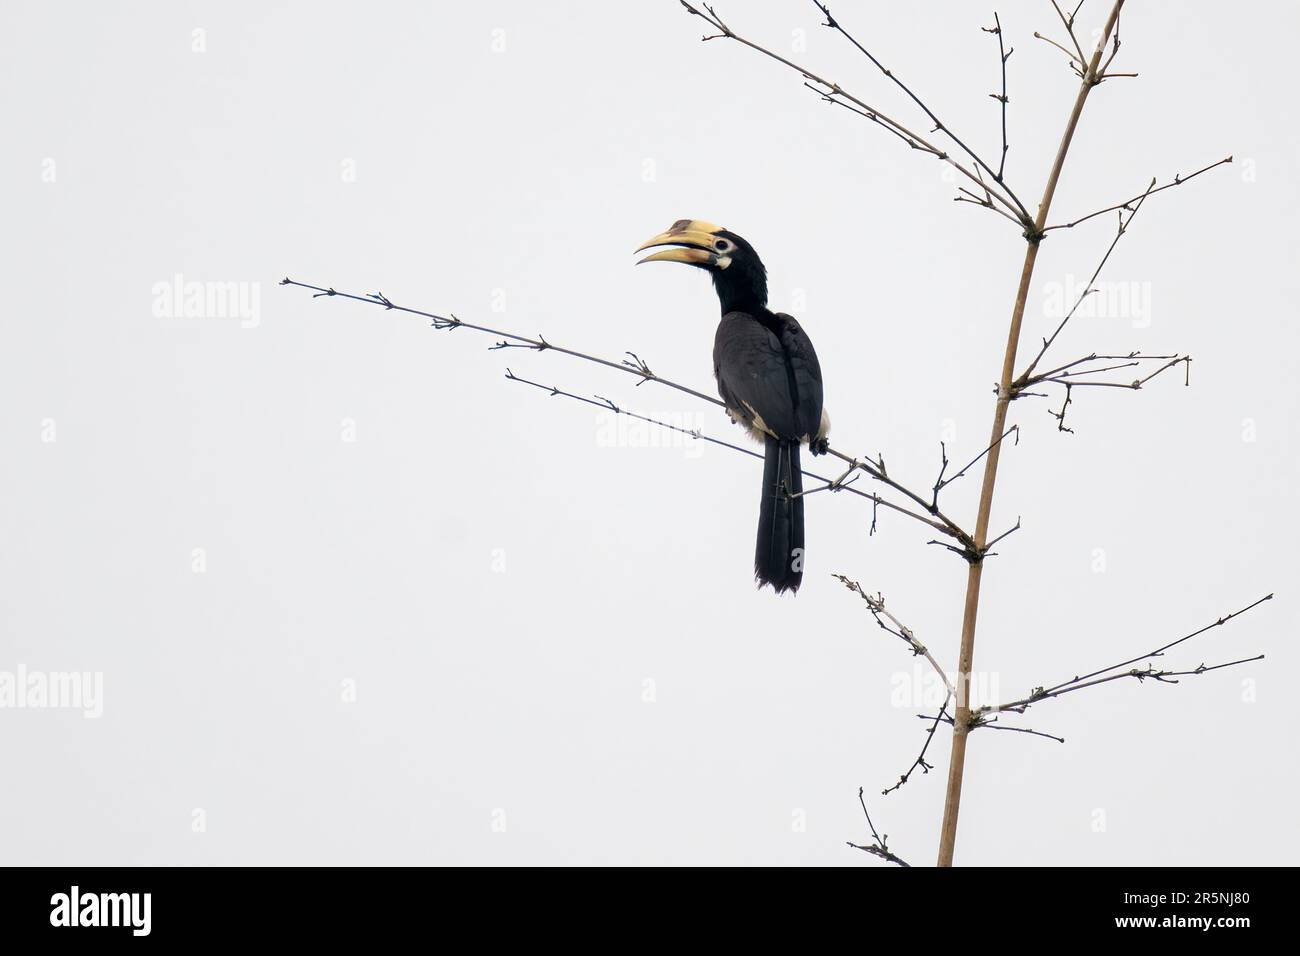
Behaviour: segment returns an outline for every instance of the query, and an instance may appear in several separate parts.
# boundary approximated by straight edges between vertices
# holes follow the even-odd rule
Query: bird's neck
[[[722,315],[735,311],[741,311],[757,314],[766,312],[767,296],[767,289],[765,277],[758,275],[744,275],[728,276],[724,273],[714,273],[715,289],[719,298]]]

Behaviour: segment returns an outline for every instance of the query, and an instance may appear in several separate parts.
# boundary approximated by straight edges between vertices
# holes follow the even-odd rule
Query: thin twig
[[[862,787],[859,791],[859,799],[874,842],[869,845],[861,845],[850,842],[847,845],[903,867],[910,868],[908,863],[888,849],[887,842],[887,834],[881,836],[874,826],[866,807]]]
[[[1145,356],[1140,351],[1136,350],[1123,355],[1115,354],[1099,354],[1095,352],[1041,373],[1036,377],[1041,381],[1056,377],[1064,373],[1073,374],[1070,370],[1088,362],[1099,361],[1124,361],[1130,365],[1146,361],[1166,361],[1180,357],[1173,354]],[[1081,371],[1076,374],[1085,374]]]
[[[1202,168],[1193,173],[1186,176],[1175,175],[1172,181],[1161,186],[1149,189],[1123,202],[1114,204],[1081,217],[1072,221],[1051,225],[1044,227],[1044,232],[1061,229],[1073,228],[1081,223],[1115,210],[1128,210],[1132,209],[1132,204],[1149,196],[1183,184],[1219,166],[1233,162],[1233,156],[1229,156]]]
[[[1167,370],[1183,364],[1189,370],[1192,359],[1190,355],[1182,355],[1174,357],[1145,376],[1126,382],[1120,381],[1102,382],[1090,380],[1077,380],[1072,376],[1104,371],[1108,369],[1092,369],[1075,371],[1066,376],[1046,378],[1039,381],[1048,384],[1060,384],[1079,387],[1100,387],[1138,390],[1150,381]],[[1189,376],[1185,376],[1185,384],[1189,383]]]
[[[431,320],[433,328],[443,330],[468,329],[488,334],[535,351],[554,351],[639,377],[643,381],[653,381],[719,407],[725,407],[719,399],[697,390],[659,377],[642,362],[615,361],[550,343],[541,336],[535,338],[464,321],[454,315],[444,316],[430,312],[398,305],[385,298],[358,295],[321,287],[285,277],[279,284],[314,290],[320,296],[336,297],[373,305],[382,305],[385,309],[421,316]],[[502,343],[498,343],[492,348],[500,348]]]
[[[916,638],[914,633],[887,609],[882,594],[871,595],[857,582],[840,573],[835,573],[831,576],[838,580],[851,591],[860,596],[881,628],[905,642],[915,656],[923,656],[938,675],[950,695],[956,692],[948,677],[927,648]]]
[[[1023,733],[1048,738],[1064,744],[1065,739],[1056,735],[1034,729],[1000,724],[998,716],[987,717],[979,715],[972,715],[968,727],[970,731],[981,729],[999,730]],[[955,724],[954,719],[942,711],[933,718],[924,714],[917,715],[920,719],[929,720],[933,719],[936,723],[941,722],[951,726]]]
[[[1178,683],[1176,677],[1198,675],[1224,668],[1265,659],[1264,653],[1255,656],[1208,666],[1203,663],[1189,670],[1158,670],[1152,665],[1109,675],[1078,684],[1072,684],[1061,689],[1034,695],[1012,703],[984,708],[988,712],[1009,712],[1023,713],[1029,706],[1042,700],[1058,697],[1076,691],[1127,678],[1136,678],[1139,682],[1149,679],[1166,683]]]
[[[1079,68],[1081,65],[1074,54],[1062,45],[1056,41],[1035,31],[1032,35],[1038,39],[1043,40],[1053,46],[1065,53],[1069,57],[1071,68],[1079,76]]]
[[[985,556],[990,556],[994,553],[990,549],[1013,533],[1021,529],[1021,519],[1018,517],[1016,524],[1006,531],[989,541],[984,547]]]
[[[943,683],[946,690],[944,701],[939,715],[930,726],[918,756],[895,784],[881,791],[884,796],[904,786],[918,768],[926,774],[934,767],[925,758],[941,719],[946,716],[948,707],[955,693],[954,685],[929,651],[915,636],[911,629],[905,625],[887,609],[882,595],[878,593],[873,596],[858,583],[845,575],[837,573],[832,575],[850,590],[860,596],[879,626],[888,633],[897,637],[908,645],[914,655],[924,657]]]
[[[828,449],[826,453],[843,461],[853,469],[862,471],[874,479],[887,485],[911,500],[926,512],[933,516],[934,520],[926,522],[942,529],[944,533],[960,542],[961,548],[953,548],[958,553],[969,552],[974,545],[971,536],[939,509],[935,500],[929,500],[890,477],[882,465],[875,464],[870,461],[847,456],[833,449]]]
[[[1058,421],[1058,429],[1060,432],[1073,434],[1073,429],[1065,426],[1065,419],[1068,408],[1072,402],[1072,387],[1073,383],[1065,382],[1065,393],[1062,406],[1059,412],[1050,411],[1050,414]]]
[[[995,28],[980,28],[985,32],[996,34],[998,40],[1001,76],[1002,83],[1001,94],[989,94],[1000,103],[1001,115],[1002,148],[998,172],[995,177],[998,182],[1002,182],[1007,154],[1009,148],[1007,130],[1007,108],[1009,100],[1008,93],[1006,64],[1014,49],[1006,50],[1004,44],[1004,37],[998,13],[994,11]]]
[[[563,397],[651,424],[761,460],[765,456],[755,450],[709,436],[697,429],[689,429],[671,424],[630,410],[603,396],[583,396],[558,387],[530,380],[517,375],[507,367],[505,374],[507,380],[534,387],[554,397]],[[843,490],[871,501],[874,508],[881,506],[930,524],[928,519],[879,496],[850,487],[850,483],[839,478],[831,479],[811,471],[800,469],[804,476],[827,483],[827,488],[818,490]]]
[[[1062,22],[1065,26],[1068,34],[1074,45],[1078,64],[1078,74],[1082,79],[1085,75],[1084,71],[1087,60],[1074,29],[1074,23],[1079,7],[1067,17],[1055,0],[1052,0],[1052,4]]]
[[[630,410],[602,396],[589,397],[570,392],[553,385],[547,385],[518,376],[508,366],[505,371],[505,378],[510,381],[534,387],[547,392],[550,396],[567,398],[641,421],[750,456],[761,459],[763,455],[751,449],[708,436],[698,429],[690,429],[668,423]],[[804,475],[820,480],[826,480],[804,470]]]
[[[1093,286],[1117,245],[1126,233],[1129,226],[1154,187],[1156,180],[1152,179],[1147,191],[1136,199],[1126,218],[1121,210],[1117,216],[1118,221],[1116,233],[1079,297],[1050,336],[1044,339],[1037,354],[1026,369],[1012,384],[1013,391],[1034,385],[1037,380],[1031,377],[1034,370],[1069,322],[1085,299],[1093,290]]]
[[[1005,440],[1005,438],[1014,433],[1016,437],[1015,445],[1019,443],[1019,425],[1012,425],[994,442],[988,446],[959,471],[950,477],[944,479],[941,471],[940,477],[935,486],[935,494],[963,476],[998,444]]]
[[[997,717],[990,718],[972,718],[971,730],[982,729],[997,730],[1022,733],[1047,738],[1065,744],[1065,738],[1035,729],[1000,724]]]
[[[1022,713],[1035,703],[1115,680],[1134,678],[1140,681],[1151,679],[1164,682],[1176,682],[1175,677],[1201,674],[1231,666],[1263,659],[1263,654],[1257,656],[1210,666],[1203,664],[1190,670],[1158,670],[1149,662],[1145,668],[1135,668],[1131,665],[1161,657],[1169,650],[1243,615],[1275,597],[1270,593],[1246,606],[1151,651],[1047,687],[1037,687],[1026,697],[999,705],[988,705],[979,709],[977,715],[1012,711]]]
[[[1033,218],[1011,188],[1003,182],[1001,168],[997,173],[947,126],[921,98],[891,70],[885,66],[832,16],[828,6],[819,0],[811,0],[826,18],[824,25],[837,31],[865,56],[882,74],[893,82],[919,107],[934,124],[934,130],[942,132],[947,136],[980,168],[991,175],[1003,188],[1014,203],[1021,223],[1028,224]]]
[[[705,40],[728,39],[741,44],[797,72],[805,79],[820,85],[830,95],[843,98],[861,108],[872,121],[890,128],[906,141],[933,154],[979,186],[980,180],[974,171],[922,136],[844,89],[832,81],[826,80],[814,72],[735,32],[721,19],[714,8],[707,3],[701,4],[702,10],[686,0],[679,0],[690,14],[703,19],[719,33],[704,37]],[[994,199],[1011,212],[1019,224],[1024,225],[1028,218],[1023,206],[1006,187],[993,191]]]
[[[496,349],[512,343],[531,350],[556,352],[635,376],[641,384],[650,380],[725,409],[723,401],[656,374],[641,357],[631,352],[625,353],[631,358],[616,361],[554,344],[539,336],[535,338],[464,321],[453,315],[445,316],[396,304],[381,294],[362,296],[297,281],[286,277],[280,284],[314,290],[318,297],[338,297],[429,318],[435,329],[453,330],[463,328],[488,334],[503,340],[490,347]],[[970,536],[937,508],[931,508],[927,500],[869,464],[832,448],[827,450],[828,454],[867,474],[920,505],[928,515],[903,506],[884,498],[808,472],[803,474],[835,485],[834,490],[844,490],[920,522],[960,542],[963,548],[969,547]],[[735,448],[739,447],[711,438],[714,443]],[[741,449],[756,457],[763,457],[746,449]]]
[[[925,756],[933,740],[938,727],[942,723],[952,724],[951,718],[947,713],[948,706],[951,702],[952,695],[948,694],[945,698],[939,712],[934,718],[927,732],[922,748],[910,767],[900,776],[898,781],[882,791],[882,796],[886,796],[904,786],[918,768],[924,774],[928,774],[934,765],[926,761]]]

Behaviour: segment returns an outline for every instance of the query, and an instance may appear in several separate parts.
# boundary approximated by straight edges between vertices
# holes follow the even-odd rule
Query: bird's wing
[[[798,324],[788,317],[781,317],[775,332],[748,313],[732,312],[723,317],[715,337],[714,364],[720,393],[732,415],[759,431],[784,439],[800,439],[816,433],[821,416],[821,383],[816,356]]]
[[[811,341],[795,318],[779,312],[775,317],[783,323],[781,339],[794,380],[797,400],[796,421],[797,434],[804,438],[817,436],[821,423],[823,407],[823,386],[819,362]]]

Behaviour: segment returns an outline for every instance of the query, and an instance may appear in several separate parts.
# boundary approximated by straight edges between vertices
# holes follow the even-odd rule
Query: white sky
[[[894,850],[919,864],[935,858],[948,734],[930,750],[937,770],[882,798],[923,742],[910,657],[829,574],[841,571],[878,590],[947,667],[954,665],[966,566],[905,519],[883,515],[873,538],[866,503],[846,495],[809,498],[806,586],[794,600],[753,591],[750,574],[760,471],[757,461],[687,441],[646,448],[646,433],[501,378],[505,369],[737,439],[720,412],[676,393],[554,354],[486,351],[490,338],[274,285],[282,275],[517,330],[614,357],[633,349],[662,374],[710,392],[716,301],[704,275],[680,267],[633,267],[633,247],[682,216],[721,222],[750,239],[768,263],[774,307],[797,313],[820,352],[836,448],[885,455],[892,473],[922,487],[934,480],[941,436],[958,462],[982,450],[1024,242],[1008,222],[953,201],[942,166],[803,89],[796,76],[735,45],[698,43],[704,24],[668,0],[630,4],[8,3],[0,36],[5,342],[0,354],[0,670],[103,672],[102,717],[71,710],[0,710],[8,782],[0,791],[0,840],[7,863],[702,863],[875,864],[843,844],[867,839],[855,793],[861,784]],[[1192,388],[1176,373],[1139,392],[1078,393],[1062,435],[1039,399],[1016,404],[1021,442],[1004,455],[993,526],[1025,523],[987,567],[975,666],[1008,697],[1141,653],[1274,590],[1279,598],[1163,660],[1184,667],[1267,653],[1267,661],[1166,686],[1120,682],[1037,707],[1020,722],[1069,742],[981,731],[972,739],[957,862],[988,864],[1263,864],[1294,860],[1296,763],[1287,675],[1295,672],[1297,275],[1293,4],[1265,4],[1242,16],[1207,2],[1133,2],[1124,17],[1121,65],[1142,75],[1105,84],[1090,99],[1054,205],[1061,222],[1233,153],[1235,164],[1149,200],[1102,275],[1114,306],[1073,323],[1056,353],[1190,351]],[[969,4],[875,5],[840,1],[834,12],[984,152],[998,151],[991,10]],[[1059,53],[1030,34],[1060,32],[1049,3],[999,4],[1012,55],[1008,176],[1035,204],[1077,86]],[[901,95],[817,19],[810,3],[720,3],[731,25],[798,57],[885,110],[916,119]],[[1048,239],[1026,317],[1026,344],[1050,330],[1061,293],[1084,282],[1113,235],[1108,217]],[[155,285],[183,281],[251,283],[256,319],[159,317]],[[978,474],[946,493],[950,514],[972,524]],[[1104,13],[1096,1],[1082,12],[1085,35]]]

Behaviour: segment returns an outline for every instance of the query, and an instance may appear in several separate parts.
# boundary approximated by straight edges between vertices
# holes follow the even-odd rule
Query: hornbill
[[[705,221],[682,219],[638,248],[638,252],[657,246],[671,246],[639,260],[680,262],[708,270],[720,301],[722,317],[716,332],[713,359],[719,393],[730,417],[764,445],[764,471],[754,572],[759,586],[771,585],[777,593],[799,589],[804,561],[804,513],[799,445],[806,443],[814,455],[826,452],[829,421],[822,408],[823,392],[818,358],[808,337],[794,317],[768,310],[766,269],[752,246],[737,234]]]

